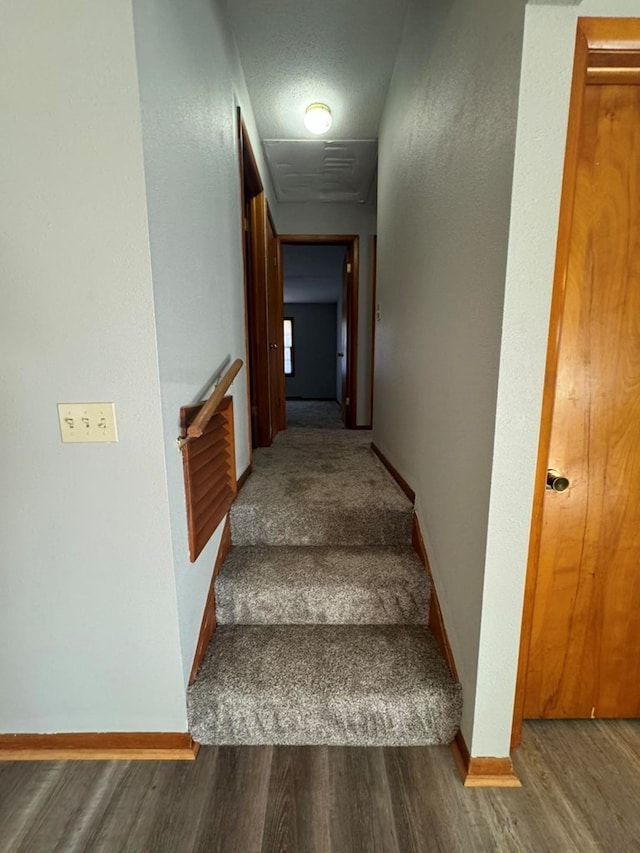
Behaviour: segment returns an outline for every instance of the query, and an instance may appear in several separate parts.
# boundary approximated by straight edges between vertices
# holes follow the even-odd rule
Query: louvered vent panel
[[[186,500],[190,561],[195,561],[222,520],[229,510],[237,491],[233,419],[233,401],[231,396],[226,396],[201,437],[190,439],[182,451]],[[186,435],[186,431],[201,409],[201,405],[180,408],[180,421],[182,435]]]

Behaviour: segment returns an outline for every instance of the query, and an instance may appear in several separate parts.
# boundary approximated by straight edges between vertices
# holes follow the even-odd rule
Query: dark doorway
[[[358,254],[358,237],[353,235],[285,235],[278,238],[281,250],[283,276],[287,275],[287,250],[294,273],[294,283],[288,294],[284,313],[294,318],[296,373],[287,378],[287,397],[298,399],[335,399],[340,404],[343,422],[347,428],[356,428],[356,385]],[[327,270],[331,270],[331,284],[326,279]]]

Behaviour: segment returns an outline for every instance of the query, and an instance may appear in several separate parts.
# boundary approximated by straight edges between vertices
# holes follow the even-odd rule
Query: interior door
[[[243,217],[245,290],[247,357],[247,369],[249,384],[251,443],[253,447],[269,446],[272,438],[271,401],[269,370],[268,288],[267,281],[267,205],[262,183],[246,129],[238,108],[240,171]]]
[[[268,210],[266,248],[269,339],[269,376],[271,423],[271,439],[286,426],[284,358],[283,308],[283,287],[278,242],[270,213]]]
[[[548,466],[553,471],[542,504],[542,517],[524,702],[524,718],[640,717],[640,84],[627,80],[622,84],[605,84],[605,75],[585,86],[580,123],[575,191],[551,425]]]
[[[247,206],[246,231],[245,235],[248,259],[246,284],[247,292],[247,312],[248,346],[251,404],[252,442],[254,447],[270,446],[272,440],[273,430],[271,410],[270,365],[268,298],[267,233],[267,212],[264,191],[248,199]]]
[[[347,382],[349,356],[348,347],[348,302],[349,296],[348,263],[346,251],[343,268],[340,329],[338,358],[339,358],[341,381],[341,407],[342,419],[346,426],[349,420],[348,409],[350,402],[348,391],[348,380]]]

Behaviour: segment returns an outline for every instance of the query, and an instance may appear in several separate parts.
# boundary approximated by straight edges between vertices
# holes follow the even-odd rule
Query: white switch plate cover
[[[62,442],[80,443],[93,442],[118,442],[114,403],[58,403],[59,420]]]

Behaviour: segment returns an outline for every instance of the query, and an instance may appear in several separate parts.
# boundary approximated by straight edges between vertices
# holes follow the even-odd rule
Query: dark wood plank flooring
[[[493,790],[463,789],[449,747],[365,749],[326,747],[203,747],[196,762],[50,762],[0,763],[0,852],[5,853],[49,853],[53,851],[132,851],[251,853],[255,851],[289,851],[293,853],[412,853],[416,851],[497,851],[566,853],[596,851],[640,851],[640,721],[528,722],[515,763],[524,785],[523,789]]]

